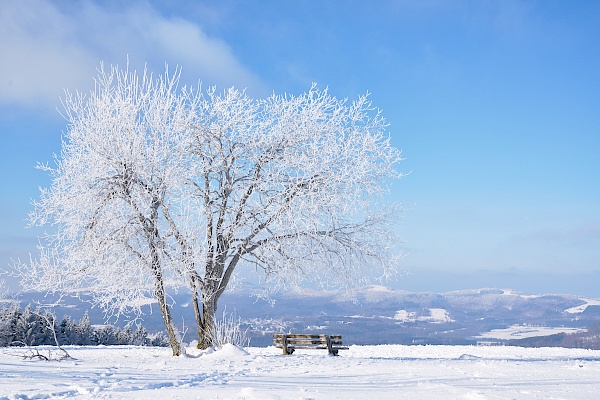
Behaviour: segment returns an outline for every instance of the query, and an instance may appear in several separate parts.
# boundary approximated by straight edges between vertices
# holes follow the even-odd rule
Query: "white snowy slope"
[[[572,334],[572,333],[585,332],[587,329],[582,329],[563,327],[544,327],[536,326],[514,325],[504,329],[495,329],[478,336],[478,338],[489,339],[511,340],[512,339],[522,339],[536,337],[553,335],[561,333]]]
[[[298,351],[290,356],[284,356],[274,347],[240,349],[230,345],[211,353],[189,349],[190,357],[172,358],[167,348],[117,347],[67,347],[73,359],[61,361],[40,361],[24,360],[18,357],[23,349],[0,349],[0,399],[207,399],[510,399],[596,399],[600,390],[600,351],[557,348],[481,347],[465,346],[417,346],[381,345],[377,346],[353,346],[338,357],[329,357],[325,351]]]
[[[590,306],[600,306],[600,299],[581,298],[581,300],[585,302],[585,303],[565,310],[566,313],[574,314],[586,312],[584,311]]]
[[[449,315],[448,311],[444,309],[436,308],[432,308],[427,310],[429,315],[425,316],[419,316],[417,312],[409,312],[405,310],[400,310],[395,313],[394,319],[403,322],[429,322],[434,323],[455,322]]]

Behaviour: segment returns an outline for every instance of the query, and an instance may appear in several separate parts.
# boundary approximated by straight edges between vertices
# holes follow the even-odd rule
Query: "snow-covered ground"
[[[377,346],[352,346],[338,357],[331,357],[323,350],[299,350],[291,356],[284,356],[274,347],[240,349],[229,345],[218,351],[202,353],[189,349],[189,357],[173,358],[167,348],[113,347],[67,347],[73,359],[61,361],[35,361],[18,358],[19,349],[1,349],[0,354],[0,399],[53,399],[58,398],[91,399],[373,399],[584,399],[597,398],[600,388],[600,351],[556,348],[537,349],[512,347],[426,346],[381,345]]]

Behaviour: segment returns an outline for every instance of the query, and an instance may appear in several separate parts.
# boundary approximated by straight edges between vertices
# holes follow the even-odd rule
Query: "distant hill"
[[[246,287],[232,293],[226,293],[220,302],[227,312],[235,312],[251,337],[251,345],[266,346],[272,344],[272,332],[306,332],[342,334],[346,344],[475,344],[481,341],[490,344],[533,343],[541,337],[548,337],[548,342],[559,343],[570,336],[563,332],[577,332],[583,338],[583,329],[600,322],[600,300],[568,295],[532,295],[504,289],[487,289],[456,291],[444,293],[410,292],[390,289],[382,286],[368,286],[350,294],[340,291],[323,291],[305,290],[299,293],[286,293],[273,296],[269,302],[253,296],[254,288]],[[194,340],[194,321],[192,311],[186,296],[174,296],[173,313],[180,329],[186,333],[185,340]],[[93,324],[105,323],[102,312],[77,299],[66,298],[56,312],[59,317],[67,313],[77,320],[87,311]],[[141,319],[141,323],[151,332],[163,329],[159,310],[155,308]],[[35,294],[28,294],[20,297],[22,303],[35,301],[49,303],[52,299]],[[553,334],[562,335],[562,339],[550,338]],[[123,324],[127,321],[122,318],[116,324]]]

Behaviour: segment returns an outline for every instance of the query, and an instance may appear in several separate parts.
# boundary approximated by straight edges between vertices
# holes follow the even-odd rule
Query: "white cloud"
[[[236,84],[240,86],[246,86],[255,80],[250,73],[243,68],[235,58],[225,42],[209,38],[203,31],[193,24],[181,19],[159,20],[151,32],[152,42],[159,46],[169,58],[175,60],[182,65],[190,65],[198,71],[197,75],[211,77],[211,80],[215,80],[224,85]]]
[[[108,64],[124,64],[128,55],[132,68],[142,68],[146,62],[150,70],[162,73],[166,62],[172,68],[179,64],[183,69],[183,78],[194,85],[199,79],[208,85],[249,87],[260,90],[262,85],[257,77],[249,71],[235,58],[230,47],[224,41],[207,36],[200,26],[180,18],[168,18],[161,15],[152,7],[144,3],[129,4],[123,8],[108,7],[92,2],[67,2],[69,8],[61,8],[64,3],[57,4],[47,0],[7,0],[0,8],[0,72],[0,103],[42,107],[56,107],[65,87],[71,90],[90,90],[100,60]]]
[[[8,1],[0,9],[0,52],[3,56],[0,62],[0,102],[28,104],[57,103],[58,98],[62,95],[62,88],[80,82],[83,78],[82,67],[91,63],[91,55],[72,40],[73,29],[69,29],[69,21],[52,5],[43,1],[30,1],[26,2]],[[92,77],[89,69],[85,75]]]

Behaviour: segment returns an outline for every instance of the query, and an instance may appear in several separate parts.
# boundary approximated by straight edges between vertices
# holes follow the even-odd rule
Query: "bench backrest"
[[[327,337],[329,337],[330,343],[333,345],[342,346],[342,335],[333,335],[311,334],[273,334],[274,344],[281,346],[285,340],[286,344],[297,345],[308,345],[312,344],[317,345],[327,345]]]

